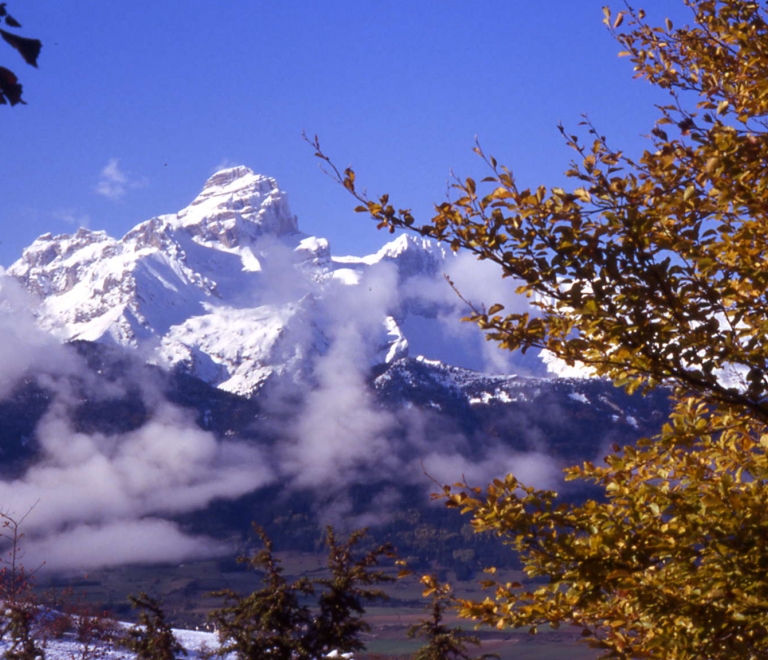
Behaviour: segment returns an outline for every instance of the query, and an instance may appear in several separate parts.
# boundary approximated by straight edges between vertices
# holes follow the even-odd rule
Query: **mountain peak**
[[[446,255],[445,250],[430,240],[401,233],[397,238],[383,246],[374,256],[370,257],[371,261],[388,261],[397,262],[400,277],[404,279],[413,275],[436,275]]]
[[[205,183],[203,189],[228,186],[239,179],[255,176],[259,176],[254,171],[247,167],[241,165],[220,170],[211,176]]]
[[[243,165],[219,171],[207,180],[201,192],[188,207],[178,213],[175,225],[189,228],[202,242],[217,241],[228,247],[267,234],[279,236],[298,233],[297,218],[290,211],[286,193],[280,190],[275,179],[258,174]]]

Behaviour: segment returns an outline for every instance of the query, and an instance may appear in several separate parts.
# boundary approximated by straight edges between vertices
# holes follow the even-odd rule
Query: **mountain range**
[[[370,364],[387,363],[408,354],[408,343],[401,326],[408,317],[434,318],[441,310],[436,300],[424,300],[414,290],[405,300],[398,290],[405,281],[439,274],[447,257],[443,249],[423,240],[403,235],[368,257],[332,257],[327,240],[303,235],[283,193],[273,179],[258,175],[242,166],[215,173],[188,207],[175,214],[159,216],[141,223],[119,239],[81,227],[74,235],[41,235],[6,272],[39,300],[38,324],[66,341],[81,340],[112,343],[140,351],[151,360],[168,367],[181,369],[227,391],[251,396],[277,375],[297,379],[311,374],[311,360],[329,349],[339,318],[327,309],[341,298],[364,298],[362,293],[351,295],[343,289],[368,289],[363,313],[377,317],[365,319],[363,357]]]
[[[346,526],[377,525],[418,555],[428,551],[414,531],[422,524],[435,539],[446,524],[458,540],[461,520],[449,524],[426,497],[435,485],[464,479],[480,485],[511,470],[531,485],[560,488],[572,498],[586,495],[562,483],[560,468],[582,460],[599,460],[608,446],[654,432],[667,407],[663,392],[649,398],[631,397],[602,380],[558,377],[537,355],[524,359],[501,352],[460,319],[465,306],[442,276],[447,273],[466,299],[520,309],[528,306],[489,266],[420,238],[401,235],[373,255],[335,257],[327,240],[303,234],[277,182],[242,166],[216,172],[186,209],[140,223],[119,239],[83,227],[72,235],[40,235],[0,280],[0,345],[6,367],[0,379],[0,502],[20,512],[35,506],[29,521],[31,553],[62,569],[136,562],[174,561],[229,552],[255,518],[300,547],[311,546],[323,522]],[[441,560],[450,561],[456,548],[444,540],[429,551],[452,550]]]

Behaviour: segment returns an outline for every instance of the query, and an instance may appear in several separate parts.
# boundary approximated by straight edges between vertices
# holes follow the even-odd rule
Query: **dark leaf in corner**
[[[37,39],[30,39],[13,34],[4,30],[0,29],[0,36],[10,45],[17,50],[28,64],[35,67],[37,66],[37,61],[42,45],[41,41]]]
[[[20,103],[25,104],[21,97],[22,91],[22,85],[18,83],[18,79],[14,73],[4,67],[0,67],[0,104],[10,103],[12,106]]]

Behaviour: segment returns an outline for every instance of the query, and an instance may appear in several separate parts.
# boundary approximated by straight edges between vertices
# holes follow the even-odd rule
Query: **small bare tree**
[[[0,600],[2,604],[2,619],[0,623],[0,639],[8,638],[11,643],[2,656],[7,660],[42,660],[45,654],[34,634],[34,627],[38,612],[38,606],[31,588],[31,579],[37,569],[30,572],[26,570],[22,560],[24,555],[21,544],[24,535],[21,531],[22,524],[35,507],[33,504],[24,515],[19,518],[8,512],[0,512],[0,537],[10,544],[6,556],[0,559]]]
[[[119,623],[109,611],[88,602],[87,592],[76,592],[69,586],[61,594],[52,593],[47,595],[44,600],[45,609],[40,618],[37,628],[38,635],[45,643],[52,639],[59,640],[67,638],[77,643],[70,645],[65,655],[71,660],[101,660],[111,654],[122,641],[123,635]]]

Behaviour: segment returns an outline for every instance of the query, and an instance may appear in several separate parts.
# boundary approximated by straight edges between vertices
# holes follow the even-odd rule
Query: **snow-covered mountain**
[[[447,256],[440,247],[418,238],[400,236],[372,256],[332,258],[327,240],[302,234],[285,195],[273,179],[256,174],[246,167],[234,167],[214,174],[191,204],[177,213],[155,217],[140,224],[119,239],[81,227],[74,235],[41,235],[7,271],[41,301],[37,314],[39,325],[65,340],[84,340],[113,343],[138,350],[150,361],[184,370],[223,389],[240,394],[252,394],[274,375],[301,381],[311,377],[313,359],[324,354],[352,323],[356,328],[356,357],[370,365],[387,363],[408,354],[408,343],[401,326],[406,317],[436,318],[441,303],[402,294],[399,288],[406,279],[425,278],[437,281]]]

